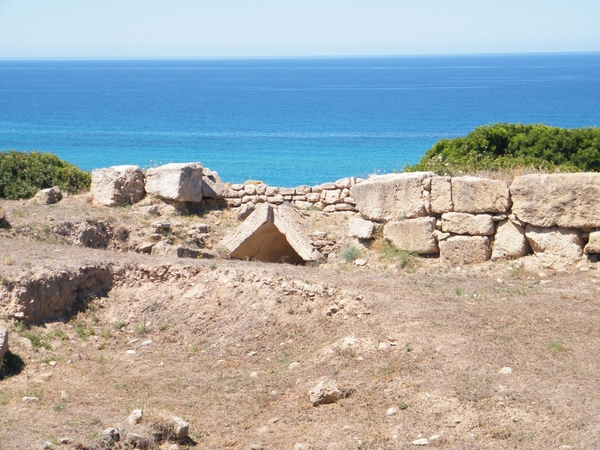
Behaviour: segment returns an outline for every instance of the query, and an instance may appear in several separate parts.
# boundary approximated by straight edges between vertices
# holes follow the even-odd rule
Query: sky
[[[600,52],[600,0],[210,0],[0,0],[0,58],[168,58],[275,57],[500,53],[562,52]]]

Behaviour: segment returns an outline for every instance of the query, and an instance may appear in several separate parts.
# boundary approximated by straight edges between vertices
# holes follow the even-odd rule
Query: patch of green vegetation
[[[548,343],[548,347],[550,350],[562,352],[565,351],[565,347],[563,345],[561,341],[557,340],[553,340]]]
[[[432,171],[441,175],[456,175],[462,172],[472,173],[483,171],[492,171],[505,172],[517,169],[528,168],[543,171],[560,171],[564,172],[587,171],[600,171],[600,129],[595,127],[571,129],[547,126],[543,124],[528,125],[500,123],[478,127],[466,136],[453,139],[444,139],[437,142],[423,157],[417,164],[403,168],[405,172],[422,171]]]
[[[62,190],[71,193],[75,193],[89,189],[91,182],[91,174],[84,171],[50,153],[12,151],[0,151],[0,197],[13,200],[31,198],[41,189],[57,186]]]
[[[82,322],[78,320],[75,325],[75,329],[76,333],[80,339],[87,340],[89,336],[91,336],[95,334],[94,328],[90,326],[86,327],[86,325]]]
[[[113,325],[116,330],[120,330],[126,326],[127,324],[127,322],[123,320],[118,320],[118,321],[113,324],[115,325]]]
[[[350,244],[343,247],[340,251],[340,258],[347,262],[347,263],[352,262],[359,258],[362,253],[361,249],[355,245]]]
[[[418,257],[416,253],[400,249],[383,239],[379,239],[374,243],[373,247],[379,254],[379,258],[384,261],[395,263],[399,264],[401,268],[410,268],[415,266],[418,260]]]

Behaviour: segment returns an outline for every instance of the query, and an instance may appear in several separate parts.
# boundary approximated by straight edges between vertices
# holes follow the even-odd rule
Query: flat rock
[[[352,197],[356,203],[356,207],[364,218],[378,222],[426,216],[430,210],[429,191],[431,187],[431,179],[436,175],[431,172],[415,172],[411,173],[392,174],[369,177],[367,181],[354,185],[351,189]]]
[[[475,214],[452,212],[442,214],[442,231],[447,233],[473,235],[480,235],[485,236],[494,234],[495,228],[494,222],[491,215],[487,214]]]
[[[384,227],[383,233],[385,238],[398,248],[404,250],[421,254],[434,254],[439,252],[438,244],[434,236],[436,219],[432,217],[424,217],[422,218],[410,219],[388,222]]]
[[[116,206],[136,203],[143,199],[146,193],[144,185],[145,183],[144,174],[138,166],[130,165],[123,165],[100,169],[92,170],[91,193],[95,202],[107,206]]]
[[[163,199],[181,202],[199,202],[202,200],[203,170],[202,164],[198,163],[173,163],[154,168],[148,170],[146,176],[146,184],[145,188],[147,193]]]
[[[453,236],[444,240],[439,241],[440,255],[442,259],[453,264],[471,264],[480,263],[489,260],[491,255],[490,246],[490,239],[486,236],[460,236]]]
[[[555,226],[573,228],[587,228],[600,227],[600,173],[572,173],[566,174],[527,175],[516,177],[510,187],[511,195],[513,202],[512,212],[522,221],[535,226],[544,227],[550,227]]]
[[[536,253],[541,253],[574,261],[575,260],[581,259],[583,253],[582,249],[583,243],[581,236],[581,231],[562,227],[555,227],[545,228],[527,225],[525,232],[526,237],[532,249]]]
[[[329,380],[327,381],[322,381],[309,391],[310,400],[313,406],[319,406],[319,405],[335,403],[341,399],[346,398],[347,393],[339,389],[335,380]]]
[[[348,233],[350,237],[354,237],[360,239],[372,239],[374,234],[375,226],[373,222],[356,217],[349,218],[348,227],[349,231]]]
[[[498,224],[495,236],[491,258],[492,260],[511,259],[515,259],[525,256],[531,251],[529,243],[525,235],[525,228],[507,219],[502,221]]]
[[[511,206],[509,190],[507,185],[504,181],[468,176],[452,178],[452,200],[455,212],[474,213],[472,214],[485,213],[506,213]]]

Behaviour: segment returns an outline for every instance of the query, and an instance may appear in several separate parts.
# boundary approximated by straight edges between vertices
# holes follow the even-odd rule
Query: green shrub
[[[346,262],[352,262],[359,258],[362,252],[361,251],[357,246],[351,244],[344,246],[340,251],[340,258],[344,260]]]
[[[537,124],[530,125],[502,123],[478,127],[466,136],[453,139],[445,139],[438,141],[416,165],[404,167],[404,171],[432,171],[442,175],[454,175],[460,172],[495,171],[506,171],[523,168],[531,168],[544,171],[600,171],[600,128],[586,128],[568,129]]]
[[[401,268],[412,268],[417,264],[418,256],[416,253],[401,249],[398,248],[384,239],[379,239],[374,242],[373,247],[379,254],[379,258],[385,262],[398,263]]]
[[[0,198],[13,199],[26,199],[35,195],[38,190],[58,186],[61,190],[71,193],[76,193],[89,188],[91,183],[91,174],[81,170],[75,166],[60,159],[55,155],[50,153],[10,151],[4,152],[0,150]]]

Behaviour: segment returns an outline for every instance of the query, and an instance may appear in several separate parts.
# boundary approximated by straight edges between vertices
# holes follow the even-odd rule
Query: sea
[[[168,163],[197,161],[218,172],[223,180],[236,183],[251,179],[278,186],[312,185],[349,176],[365,177],[370,174],[400,171],[407,164],[415,164],[437,140],[466,135],[477,126],[502,122],[541,123],[569,128],[600,126],[600,53],[557,54],[264,59],[106,60],[0,60],[0,149],[51,152],[86,170],[130,163],[146,168]]]

